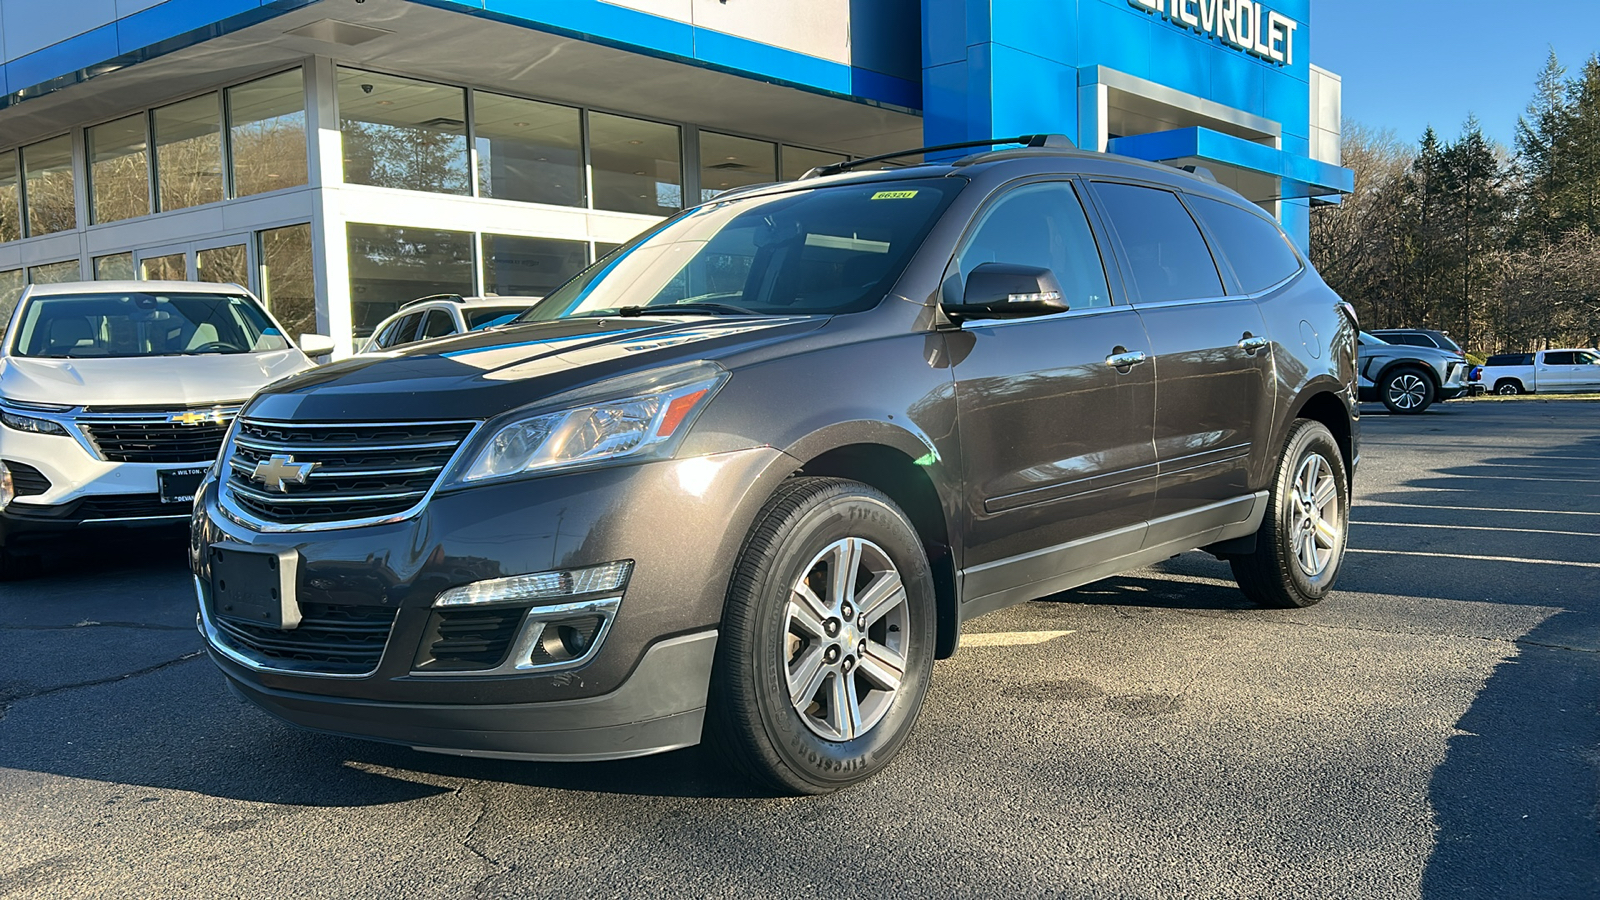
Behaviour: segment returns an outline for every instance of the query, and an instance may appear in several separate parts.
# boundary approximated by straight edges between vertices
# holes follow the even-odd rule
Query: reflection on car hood
[[[535,323],[451,337],[406,347],[399,355],[355,357],[305,373],[274,386],[252,405],[250,415],[262,418],[309,421],[484,419],[576,387],[619,375],[693,359],[713,359],[822,327],[826,317],[681,317],[653,318],[584,318]]]
[[[8,357],[0,360],[0,397],[17,401],[76,406],[198,406],[245,400],[266,384],[313,366],[297,348],[263,353],[149,357],[53,359]]]

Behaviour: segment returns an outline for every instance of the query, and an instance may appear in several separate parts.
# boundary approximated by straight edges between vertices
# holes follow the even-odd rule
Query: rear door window
[[[1302,267],[1300,259],[1286,236],[1276,224],[1265,216],[1231,204],[1203,197],[1189,196],[1190,206],[1204,223],[1233,270],[1244,293],[1253,294],[1268,290],[1294,276]]]
[[[1225,293],[1217,267],[1195,221],[1174,193],[1165,190],[1126,184],[1100,182],[1093,186],[1103,205],[1130,267],[1129,276],[1140,302],[1153,303],[1220,297]]]
[[[447,311],[439,309],[435,309],[428,312],[422,333],[422,339],[436,338],[453,334],[456,330],[454,320]]]
[[[1577,363],[1576,354],[1570,351],[1558,351],[1545,353],[1544,362],[1548,365],[1574,365]]]

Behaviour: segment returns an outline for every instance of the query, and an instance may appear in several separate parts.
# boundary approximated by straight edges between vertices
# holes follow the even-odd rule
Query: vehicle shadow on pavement
[[[1600,833],[1596,821],[1600,728],[1600,586],[1600,517],[1557,515],[1545,511],[1600,512],[1600,485],[1576,479],[1600,480],[1600,435],[1515,457],[1518,468],[1475,467],[1439,470],[1406,483],[1407,490],[1369,498],[1396,505],[1355,510],[1368,520],[1501,526],[1508,534],[1381,528],[1384,551],[1445,554],[1459,558],[1435,560],[1377,553],[1349,558],[1341,589],[1544,609],[1531,629],[1515,638],[1516,646],[1485,681],[1449,739],[1445,760],[1433,773],[1429,797],[1438,834],[1421,883],[1423,898],[1600,897]],[[1588,565],[1566,567],[1504,559],[1564,560]],[[1486,560],[1459,559],[1471,555],[1502,558]]]

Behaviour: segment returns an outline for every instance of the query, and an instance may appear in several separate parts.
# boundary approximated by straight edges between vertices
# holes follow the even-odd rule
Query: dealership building
[[[0,0],[0,310],[8,311],[26,284],[95,279],[194,279],[245,284],[264,298],[289,331],[330,333],[345,350],[404,301],[436,292],[538,297],[662,217],[738,185],[794,179],[817,165],[925,145],[1039,133],[1062,133],[1082,147],[1205,169],[1276,215],[1299,244],[1306,244],[1311,208],[1351,190],[1352,174],[1339,166],[1340,81],[1312,64],[1316,30],[1310,0],[218,0]]]

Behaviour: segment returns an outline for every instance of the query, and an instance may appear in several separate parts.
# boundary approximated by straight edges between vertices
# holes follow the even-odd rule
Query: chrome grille
[[[75,417],[78,425],[101,457],[110,462],[146,463],[207,463],[216,460],[229,424],[238,411],[238,407],[209,407],[194,409],[130,409],[117,411],[90,409]]]
[[[421,504],[474,426],[472,422],[415,423],[292,423],[242,419],[233,439],[227,465],[226,494],[243,512],[264,522],[286,525],[337,523],[401,516]],[[303,484],[285,483],[282,491],[273,490],[252,476],[258,466],[275,456],[288,456],[297,464],[314,463]]]

